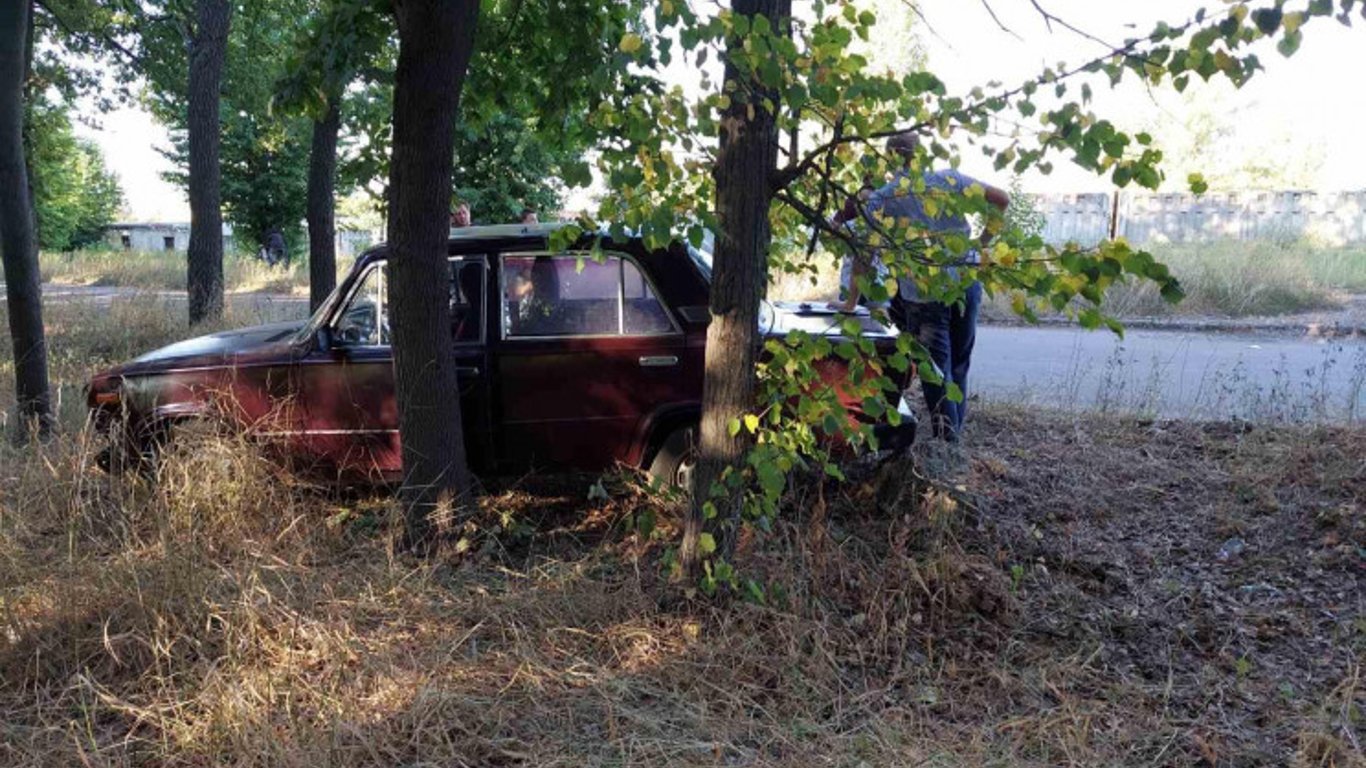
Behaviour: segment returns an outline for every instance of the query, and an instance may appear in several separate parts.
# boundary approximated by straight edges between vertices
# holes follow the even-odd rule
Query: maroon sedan
[[[691,438],[700,414],[710,266],[709,255],[683,245],[652,251],[638,241],[604,242],[595,258],[590,239],[563,253],[548,250],[549,225],[462,228],[449,242],[451,329],[469,457],[475,472],[523,471],[528,468],[602,469],[620,461],[677,482],[688,467]],[[94,376],[87,398],[96,424],[116,437],[117,454],[148,455],[179,422],[212,416],[286,448],[291,457],[339,477],[393,480],[402,471],[386,297],[387,251],[383,245],[360,256],[349,275],[309,321],[230,331],[176,343]],[[769,305],[764,323],[767,334],[782,335],[793,329],[836,334],[836,316],[807,306]],[[884,350],[893,347],[895,335],[863,315],[864,332]],[[893,437],[904,444],[914,434],[909,426]]]

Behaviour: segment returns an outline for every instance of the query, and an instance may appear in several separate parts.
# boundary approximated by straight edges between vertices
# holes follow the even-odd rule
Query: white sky
[[[1289,60],[1271,49],[1258,52],[1266,69],[1241,90],[1204,88],[1195,96],[1227,112],[1236,131],[1232,139],[1251,151],[1281,152],[1290,161],[1308,151],[1320,155],[1323,162],[1313,177],[1313,187],[1326,190],[1366,188],[1366,142],[1358,136],[1366,120],[1366,98],[1361,94],[1360,73],[1366,72],[1366,23],[1348,29],[1331,20],[1319,19],[1305,28],[1305,42],[1298,54]],[[1102,51],[1099,45],[1057,27],[1051,33],[1028,0],[989,0],[1010,33],[998,28],[983,3],[966,0],[921,0],[921,9],[933,32],[917,19],[914,23],[932,68],[955,93],[995,80],[1011,86],[1059,61],[1082,62]],[[125,109],[96,118],[102,129],[79,126],[77,131],[99,141],[109,165],[121,178],[130,220],[189,220],[185,195],[160,177],[171,165],[156,149],[168,146],[167,131],[140,109]],[[1141,4],[1098,0],[1039,0],[1046,9],[1107,42],[1147,33],[1157,20],[1183,21],[1204,4],[1217,9],[1219,1],[1149,0]],[[1144,89],[1131,85],[1112,92],[1096,83],[1096,109],[1124,128],[1137,130],[1157,122],[1169,128],[1182,123],[1182,100],[1164,97],[1158,105]],[[1026,176],[1025,185],[1029,191],[1088,191],[1106,188],[1104,180],[1059,163],[1052,177]],[[990,179],[993,172],[979,154],[966,152],[963,169]],[[895,38],[874,41],[884,49],[874,60],[897,60],[904,48]],[[886,17],[905,12],[899,0],[863,0]],[[680,79],[696,74],[678,71]]]

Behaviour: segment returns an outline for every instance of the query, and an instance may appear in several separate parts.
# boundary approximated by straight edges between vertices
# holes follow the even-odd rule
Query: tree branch
[[[1108,48],[1115,48],[1112,44],[1079,28],[1063,19],[1051,13],[1041,6],[1039,0],[1030,0],[1031,4],[1043,18],[1046,26],[1051,33],[1052,26],[1055,22],[1060,26],[1084,38]]]
[[[106,31],[97,33],[77,31],[74,27],[63,19],[43,0],[33,0],[35,6],[40,8],[59,26],[72,36],[83,37],[95,37],[102,41],[104,45],[121,54],[141,69],[145,67],[144,59],[130,50],[111,36]]]
[[[1023,42],[1023,38],[1005,25],[996,13],[989,0],[981,0],[982,4],[992,19],[1001,30]]]

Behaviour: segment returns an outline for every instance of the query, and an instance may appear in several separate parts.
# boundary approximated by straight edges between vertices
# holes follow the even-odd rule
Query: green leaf
[[[1204,194],[1208,189],[1208,184],[1201,173],[1190,173],[1187,180],[1190,189],[1193,194],[1198,195]]]
[[[713,554],[717,548],[715,540],[712,533],[704,532],[699,535],[698,545],[699,552],[704,556]]]
[[[1298,50],[1302,41],[1302,32],[1298,31],[1292,32],[1287,32],[1278,44],[1277,49],[1283,56],[1288,57],[1293,56]]]
[[[733,438],[738,435],[742,427],[740,419],[736,418],[733,418],[728,422],[727,429],[729,436]]]

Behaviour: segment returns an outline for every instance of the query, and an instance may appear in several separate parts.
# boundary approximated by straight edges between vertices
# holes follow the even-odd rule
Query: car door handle
[[[480,375],[480,369],[477,367],[456,367],[457,377],[476,377]]]
[[[639,365],[642,367],[669,367],[677,365],[678,361],[678,357],[674,356],[644,356],[639,358]]]

